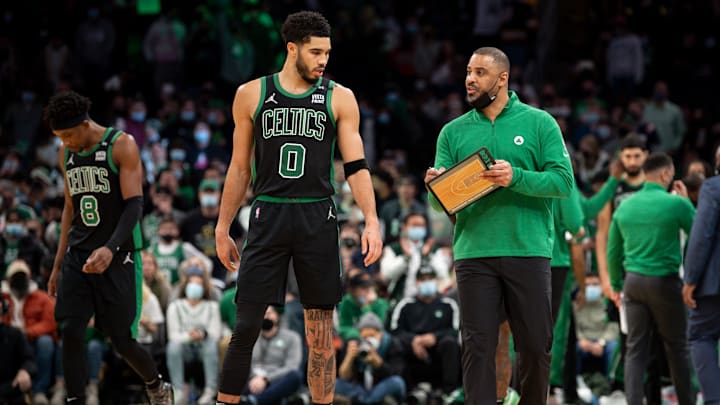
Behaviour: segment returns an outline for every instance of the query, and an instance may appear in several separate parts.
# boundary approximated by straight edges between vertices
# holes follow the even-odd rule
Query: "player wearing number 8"
[[[62,324],[64,372],[68,401],[78,405],[85,404],[85,385],[87,373],[84,345],[85,329],[91,317],[95,317],[95,326],[110,338],[115,349],[146,382],[151,405],[172,404],[172,387],[163,381],[152,358],[134,339],[140,314],[142,271],[139,250],[143,244],[139,225],[142,212],[142,170],[138,148],[132,136],[115,129],[102,127],[89,118],[90,100],[73,92],[52,96],[46,111],[46,117],[53,131],[62,141],[59,153],[59,164],[65,175],[65,203],[62,216],[60,241],[48,287],[49,294],[57,297],[56,318]]]
[[[237,321],[220,376],[218,403],[239,404],[249,375],[252,349],[260,331],[267,304],[283,305],[289,261],[291,257],[305,311],[307,338],[309,348],[308,383],[314,404],[332,403],[336,370],[332,340],[332,312],[341,295],[337,215],[331,197],[335,193],[332,184],[333,154],[337,143],[345,164],[345,174],[357,202],[364,214],[365,228],[361,240],[366,266],[378,259],[382,249],[373,191],[359,133],[359,109],[352,91],[323,77],[330,53],[330,26],[323,16],[314,12],[301,12],[289,15],[281,29],[288,53],[281,72],[245,83],[238,88],[233,106],[235,126],[233,151],[222,198],[219,218],[215,233],[218,257],[230,271],[240,270],[237,281]],[[238,249],[227,233],[252,178],[255,198],[252,206],[250,223],[241,263]],[[252,380],[250,392],[269,381]]]

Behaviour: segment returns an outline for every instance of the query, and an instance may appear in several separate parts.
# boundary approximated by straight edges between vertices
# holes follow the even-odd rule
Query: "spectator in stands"
[[[353,403],[364,404],[375,404],[383,402],[384,398],[391,397],[398,402],[404,401],[406,394],[406,387],[405,382],[401,376],[404,364],[404,358],[403,347],[399,340],[384,330],[382,320],[371,312],[367,312],[359,320],[357,325],[360,335],[360,340],[351,340],[347,345],[345,356],[340,364],[338,376],[336,383],[336,394],[349,398]]]
[[[397,198],[388,201],[384,204],[380,213],[380,218],[384,225],[384,235],[385,243],[394,241],[399,237],[401,224],[404,217],[412,212],[426,213],[426,207],[417,200],[417,190],[415,177],[410,176],[402,176],[396,183]]]
[[[406,365],[404,375],[410,392],[419,382],[430,382],[434,388],[441,389],[443,393],[448,394],[460,386],[460,347],[458,338],[460,313],[455,301],[438,293],[437,276],[431,266],[420,267],[417,276],[417,296],[400,300],[393,312],[390,324],[390,330],[402,343]]]
[[[665,152],[671,155],[675,154],[682,143],[686,130],[686,125],[683,113],[679,106],[669,100],[669,92],[667,83],[663,81],[658,81],[655,84],[651,102],[646,105],[643,114],[643,121],[652,124],[656,128],[658,137],[660,142],[658,151]]]
[[[251,363],[251,371],[246,392],[247,398],[252,404],[261,405],[271,405],[281,403],[283,399],[295,393],[301,385],[302,375],[300,369],[303,352],[300,336],[295,332],[288,329],[281,324],[280,316],[274,306],[268,306],[263,321],[262,330],[253,351]]]
[[[16,328],[0,321],[0,357],[2,361],[0,365],[0,403],[11,405],[26,405],[25,395],[30,393],[32,382],[31,376],[35,373],[37,369],[30,346],[24,334]],[[5,298],[0,295],[0,320],[4,317],[9,310],[9,304]]]
[[[221,324],[218,303],[210,299],[210,292],[212,287],[207,278],[203,276],[203,270],[198,267],[193,267],[187,272],[188,277],[181,282],[181,293],[178,299],[170,303],[166,316],[168,336],[167,354],[167,366],[170,374],[170,378],[175,390],[175,403],[185,403],[189,397],[185,389],[185,364],[189,361],[202,361],[205,386],[202,393],[197,402],[202,405],[214,403],[217,390],[218,364],[218,342],[221,332]]]
[[[192,243],[184,241],[180,239],[180,230],[178,225],[174,218],[167,217],[162,219],[157,230],[158,242],[152,243],[149,249],[155,257],[158,265],[158,269],[165,277],[171,285],[175,285],[180,279],[178,271],[181,263],[186,260],[192,258],[196,258],[203,262],[205,268],[211,269],[213,265],[212,261],[195,247]]]
[[[171,292],[170,285],[165,275],[159,271],[157,260],[153,253],[149,251],[145,251],[141,252],[143,271],[143,279],[144,283],[158,300],[163,313],[165,313],[169,304],[169,299]]]
[[[162,220],[169,217],[177,224],[181,224],[186,214],[174,206],[174,196],[171,190],[166,187],[158,187],[151,191],[150,196],[153,206],[153,211],[145,215],[142,222],[145,239],[151,243],[157,243],[161,239],[158,234],[158,229]]]
[[[357,327],[357,322],[363,314],[370,312],[375,313],[383,323],[387,318],[389,307],[388,301],[378,296],[375,290],[373,280],[371,276],[365,272],[360,271],[349,279],[349,291],[344,296],[338,306],[338,316],[339,320],[338,335],[346,342],[350,340],[359,338],[359,331]]]
[[[618,322],[608,322],[605,303],[602,297],[602,291],[599,278],[596,274],[587,274],[585,281],[586,285],[585,292],[585,305],[575,307],[576,331],[578,340],[577,345],[577,373],[581,374],[590,371],[591,364],[600,364],[599,371],[606,376],[609,371],[611,357],[614,353],[619,335]]]
[[[30,233],[27,226],[27,220],[22,219],[21,213],[17,210],[9,213],[6,219],[5,227],[0,240],[0,257],[4,259],[3,267],[8,266],[16,259],[21,259],[28,265],[32,273],[32,278],[37,278],[39,271],[41,261],[47,252],[46,248],[38,238],[36,234]]]
[[[33,379],[33,403],[39,405],[48,404],[47,394],[51,384],[53,360],[55,352],[55,345],[57,326],[54,317],[54,303],[45,292],[37,289],[37,285],[31,278],[31,270],[23,260],[15,260],[8,267],[6,278],[2,286],[2,293],[9,303],[9,311],[10,325],[22,331],[30,345],[39,370]]]
[[[451,253],[435,244],[434,239],[429,235],[426,216],[419,212],[410,212],[403,219],[398,240],[386,246],[380,263],[381,274],[384,280],[389,284],[388,288],[392,302],[396,302],[403,298],[408,298],[416,296],[417,292],[416,275],[422,264],[430,266],[436,274],[439,283],[444,287],[449,281],[449,271],[452,264]]]

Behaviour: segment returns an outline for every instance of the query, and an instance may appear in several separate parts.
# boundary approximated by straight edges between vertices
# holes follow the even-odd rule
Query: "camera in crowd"
[[[364,339],[359,343],[358,348],[358,356],[362,358],[364,358],[373,350],[373,346],[372,343],[365,339]]]

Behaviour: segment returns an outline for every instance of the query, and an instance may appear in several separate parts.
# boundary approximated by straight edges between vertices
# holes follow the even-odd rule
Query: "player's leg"
[[[93,314],[94,302],[91,283],[87,280],[89,276],[81,273],[82,265],[89,254],[80,254],[77,250],[70,249],[64,257],[57,292],[56,317],[61,326],[62,344],[62,366],[65,379],[65,387],[67,398],[81,405],[85,403],[85,390],[88,372],[87,359],[84,340],[88,323]]]
[[[338,241],[337,213],[331,199],[318,202],[294,205],[296,225],[293,248],[293,262],[299,289],[300,299],[304,307],[305,330],[308,347],[308,375],[307,380],[313,404],[329,404],[333,401],[336,374],[335,359],[335,351],[333,345],[333,311],[341,297],[341,272]]]
[[[156,364],[150,353],[146,350],[135,340],[141,311],[142,263],[141,258],[138,252],[120,252],[114,256],[113,260],[102,275],[92,275],[95,288],[96,302],[95,325],[109,337],[115,350],[142,379],[145,382],[151,405],[172,403],[172,388],[170,384],[163,381]]]
[[[290,255],[289,243],[292,237],[292,213],[285,208],[288,204],[271,203],[257,200],[252,205],[249,231],[243,251],[237,281],[236,304],[236,323],[225,356],[219,377],[217,402],[227,404],[236,404],[240,402],[249,377],[253,347],[259,335],[266,309],[269,304],[283,305],[284,301]]]
[[[496,350],[495,362],[496,368],[496,395],[498,404],[502,404],[507,394],[512,375],[512,362],[510,358],[510,327],[508,321],[504,320],[499,326],[498,335],[498,342]]]

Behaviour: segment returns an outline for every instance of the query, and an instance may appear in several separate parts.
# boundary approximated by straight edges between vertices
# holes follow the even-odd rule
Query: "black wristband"
[[[132,237],[132,233],[135,227],[140,220],[142,215],[143,198],[141,195],[124,200],[124,208],[120,216],[115,230],[104,246],[110,249],[113,254],[117,253],[119,251],[122,244]]]
[[[346,179],[352,175],[360,170],[364,169],[369,170],[368,162],[364,159],[360,159],[350,162],[344,163],[344,173]]]

